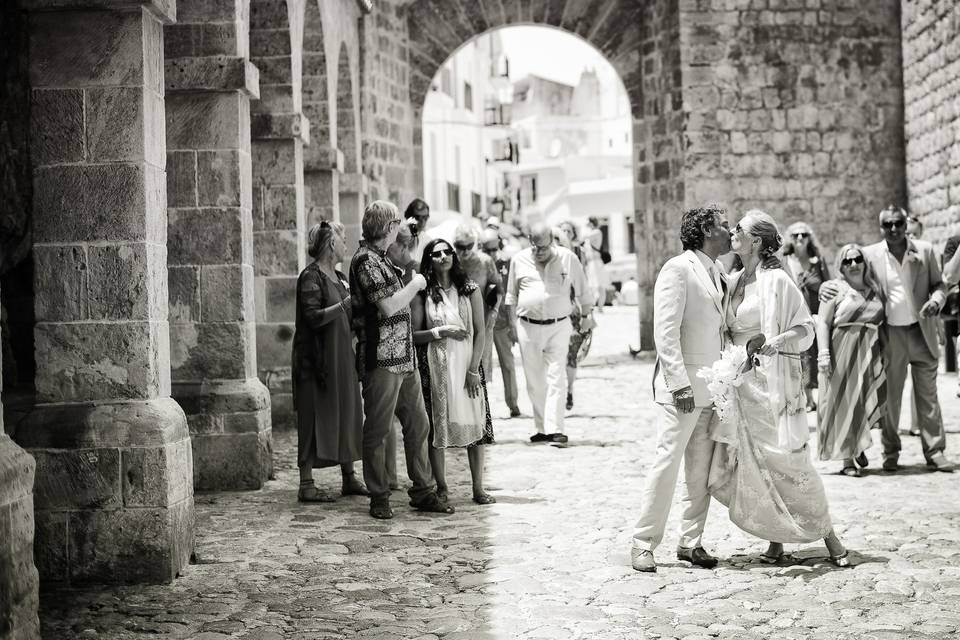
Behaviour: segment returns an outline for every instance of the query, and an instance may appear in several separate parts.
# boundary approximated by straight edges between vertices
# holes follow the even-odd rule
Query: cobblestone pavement
[[[916,438],[904,438],[903,470],[894,477],[878,471],[878,443],[872,451],[870,473],[859,480],[838,476],[836,463],[820,464],[838,533],[849,546],[856,567],[840,571],[827,563],[822,545],[789,545],[797,561],[771,567],[754,560],[764,543],[736,530],[715,502],[708,520],[706,546],[723,560],[715,570],[693,569],[674,560],[676,513],[659,552],[660,573],[638,575],[629,567],[629,537],[639,509],[639,489],[655,448],[656,411],[648,392],[652,364],[625,356],[628,341],[635,340],[635,309],[613,308],[602,315],[595,345],[577,383],[576,408],[568,414],[569,447],[532,445],[526,440],[533,430],[530,418],[507,420],[498,376],[490,387],[498,443],[488,450],[488,484],[499,503],[483,507],[472,504],[464,452],[448,455],[448,477],[457,513],[451,517],[418,514],[407,508],[404,494],[394,494],[395,520],[385,523],[367,517],[365,499],[349,498],[332,505],[301,505],[296,502],[295,437],[276,433],[277,479],[258,492],[197,495],[197,559],[173,585],[50,592],[43,595],[41,616],[45,639],[158,637],[213,639],[444,638],[449,640],[491,638],[767,638],[864,639],[952,637],[960,625],[960,511],[955,493],[960,474],[927,473]],[[960,408],[954,375],[943,375],[940,395],[950,428],[960,428]],[[326,470],[318,476],[328,488],[338,488],[339,479]],[[960,435],[949,435],[948,452],[960,457]]]

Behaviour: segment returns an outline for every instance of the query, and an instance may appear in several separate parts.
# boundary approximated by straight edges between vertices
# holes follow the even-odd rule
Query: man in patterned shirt
[[[362,452],[364,479],[371,494],[370,515],[381,520],[394,517],[389,502],[390,492],[386,458],[386,440],[395,414],[401,423],[408,474],[413,484],[409,491],[411,506],[420,510],[441,513],[453,513],[454,509],[441,502],[436,494],[427,448],[429,429],[413,347],[410,302],[426,285],[424,278],[417,273],[405,287],[400,280],[400,272],[387,257],[386,250],[396,239],[401,220],[398,208],[390,202],[376,201],[366,206],[361,224],[363,239],[351,262],[349,275],[353,310],[353,329],[357,338],[357,367],[362,386],[364,413]]]

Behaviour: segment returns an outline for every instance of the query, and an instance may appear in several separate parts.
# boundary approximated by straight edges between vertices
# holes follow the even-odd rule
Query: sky
[[[505,52],[510,61],[510,74],[512,79],[517,80],[528,74],[533,74],[575,86],[584,67],[594,67],[603,83],[611,82],[617,75],[613,68],[597,50],[578,37],[559,30],[545,27],[525,26],[503,28],[498,32],[501,36]]]

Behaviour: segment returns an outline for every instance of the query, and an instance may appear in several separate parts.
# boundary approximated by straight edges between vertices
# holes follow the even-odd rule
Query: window
[[[471,192],[471,215],[475,217],[479,216],[482,211],[482,199],[480,194],[476,192]]]
[[[636,240],[634,235],[635,229],[635,224],[631,212],[626,219],[626,225],[627,245],[628,253],[636,253]]]
[[[444,67],[441,71],[441,91],[449,96],[453,97],[454,94],[452,86],[452,78],[450,69],[448,67]]]
[[[469,82],[464,82],[464,108],[469,111],[473,111],[473,102],[472,87]]]
[[[447,208],[453,211],[460,212],[460,188],[458,184],[450,182],[447,182]]]
[[[537,177],[535,174],[521,175],[520,202],[521,207],[525,207],[533,205],[537,199]]]

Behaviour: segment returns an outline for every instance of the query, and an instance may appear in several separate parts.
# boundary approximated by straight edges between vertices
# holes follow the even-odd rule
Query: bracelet
[[[480,377],[479,376],[479,371],[472,371],[468,370],[467,373],[467,375],[472,375]]]
[[[439,327],[433,327],[430,331],[435,341],[436,340],[440,340],[441,338],[439,330]]]

